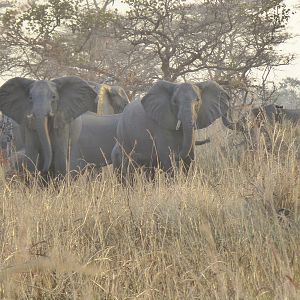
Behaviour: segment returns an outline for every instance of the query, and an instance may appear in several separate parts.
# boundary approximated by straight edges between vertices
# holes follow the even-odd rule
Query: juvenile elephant
[[[103,83],[102,85],[93,87],[98,93],[98,103],[97,114],[90,112],[83,114],[80,118],[81,126],[81,130],[78,142],[73,148],[73,157],[76,157],[76,169],[82,169],[88,165],[86,164],[91,164],[99,169],[104,166],[111,164],[111,153],[115,143],[117,124],[120,117],[119,113],[121,113],[129,102],[129,100],[123,88],[118,86],[109,86]]]
[[[87,165],[91,164],[99,170],[104,166],[111,164],[111,153],[116,141],[117,126],[121,116],[121,114],[117,114],[100,116],[91,112],[87,112],[80,117],[81,126],[81,130],[78,142],[72,149],[72,156],[76,158],[76,168],[80,170],[84,169]]]
[[[158,167],[165,171],[172,171],[172,155],[176,162],[182,161],[187,171],[191,162],[194,158],[194,127],[201,128],[208,127],[211,123],[222,115],[221,105],[228,102],[228,95],[220,85],[213,81],[208,81],[195,84],[184,83],[178,84],[165,81],[158,81],[140,101],[136,100],[127,105],[124,111],[120,117],[117,130],[117,142],[112,152],[112,160],[114,169],[125,173],[130,162],[134,162],[136,166],[145,166],[151,169]]]
[[[70,158],[69,151],[72,144],[78,141],[81,123],[74,119],[87,111],[96,111],[96,105],[95,101],[97,94],[86,82],[76,77],[64,77],[51,80],[34,80],[18,77],[7,81],[0,89],[0,110],[6,115],[14,120],[20,127],[21,136],[24,143],[25,158],[24,163],[29,171],[40,170],[43,174],[51,171],[52,175],[65,174],[73,163]]]

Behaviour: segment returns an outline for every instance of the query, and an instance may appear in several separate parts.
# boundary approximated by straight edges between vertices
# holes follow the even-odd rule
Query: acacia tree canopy
[[[10,70],[11,74],[26,75],[36,78],[48,78],[70,74],[78,75],[90,80],[108,77],[116,79],[118,84],[133,92],[146,90],[157,78],[172,81],[187,79],[198,80],[207,77],[224,81],[234,81],[247,85],[251,82],[253,73],[256,69],[276,66],[289,63],[291,56],[278,54],[276,46],[283,43],[289,38],[286,27],[291,12],[286,7],[283,0],[225,0],[202,0],[195,1],[173,0],[122,0],[128,7],[128,11],[124,14],[108,9],[113,0],[50,0],[46,1],[31,1],[6,8],[2,18],[0,37],[0,73],[5,74]]]
[[[277,54],[275,47],[287,40],[288,36],[286,28],[290,13],[282,1],[275,0],[257,1],[243,1],[233,0],[221,1],[209,0],[192,3],[182,0],[123,0],[130,7],[126,17],[119,24],[119,38],[128,41],[140,53],[147,59],[148,56],[155,57],[158,68],[156,74],[157,78],[162,78],[173,82],[179,78],[198,76],[200,71],[209,71],[220,77],[226,77],[237,76],[245,79],[253,69],[268,65],[276,66],[288,63],[291,57]]]

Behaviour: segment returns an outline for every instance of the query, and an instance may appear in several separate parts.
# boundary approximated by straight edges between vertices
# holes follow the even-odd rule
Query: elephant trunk
[[[180,119],[182,123],[183,133],[183,140],[182,147],[180,151],[179,156],[181,159],[185,159],[189,154],[192,148],[193,144],[193,132],[194,130],[192,112],[191,107],[187,107],[183,114],[181,118],[178,119]]]
[[[49,117],[46,116],[42,117],[36,117],[36,128],[40,142],[42,147],[43,161],[43,167],[42,171],[46,173],[49,169],[52,161],[52,149],[49,135],[48,126],[48,118]]]

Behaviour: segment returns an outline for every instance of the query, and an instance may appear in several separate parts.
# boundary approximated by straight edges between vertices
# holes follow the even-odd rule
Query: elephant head
[[[18,77],[6,81],[0,89],[0,110],[9,117],[19,124],[23,124],[30,130],[36,131],[41,149],[41,154],[43,161],[42,171],[45,172],[49,170],[52,160],[53,151],[50,139],[50,135],[53,130],[59,130],[86,111],[95,109],[95,99],[97,95],[93,89],[84,81],[77,77],[65,77],[54,79],[50,81],[44,80],[34,80]]]
[[[104,115],[117,114],[122,112],[127,104],[129,103],[129,100],[123,88],[122,88],[118,86],[110,86],[106,84],[102,84],[99,89],[98,96],[98,101],[97,114],[100,115]]]
[[[183,136],[183,142],[180,150],[179,157],[183,159],[189,155],[193,145],[193,130],[199,105],[201,104],[201,92],[198,86],[187,83],[177,84],[165,81],[158,81],[148,92],[142,99],[141,101],[147,115],[156,122],[163,128],[169,130],[182,130]]]

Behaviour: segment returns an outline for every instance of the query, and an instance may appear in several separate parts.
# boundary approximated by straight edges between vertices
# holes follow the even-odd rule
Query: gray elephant
[[[70,147],[77,142],[81,128],[81,123],[75,119],[87,111],[96,111],[96,105],[95,101],[97,94],[86,82],[76,77],[64,77],[51,80],[34,80],[17,77],[7,81],[0,89],[0,109],[4,114],[13,119],[16,123],[20,125],[20,130],[25,150],[25,159],[24,163],[29,171],[40,170],[43,174],[51,172],[54,175],[65,174],[73,163],[69,153]]]
[[[73,157],[76,157],[76,168],[80,170],[91,164],[97,168],[100,172],[101,167],[111,164],[111,154],[115,141],[117,125],[120,116],[118,114],[122,112],[129,101],[124,89],[118,86],[111,86],[104,84],[94,86],[94,88],[98,94],[98,103],[97,114],[90,112],[83,114],[80,119],[81,124],[81,130],[78,142],[74,148],[73,146]]]
[[[223,114],[222,109],[223,104],[227,105],[229,97],[223,88],[214,81],[210,81],[194,84],[185,83],[179,84],[163,81],[158,81],[140,101],[136,100],[127,105],[124,111],[120,117],[117,130],[117,142],[112,152],[112,160],[114,169],[123,177],[127,171],[131,172],[128,166],[132,162],[137,166],[146,166],[151,172],[154,168],[159,167],[163,170],[172,173],[172,157],[174,157],[176,164],[181,160],[187,171],[191,162],[194,158],[194,133],[195,125],[199,128],[204,128],[208,126]]]
[[[289,109],[281,108],[280,111],[281,120],[285,120],[290,122],[294,125],[299,125],[300,121],[300,109]]]
[[[263,134],[268,148],[272,149],[271,144],[272,139],[269,131],[270,127],[273,128],[276,122],[281,123],[285,120],[290,122],[294,125],[299,124],[300,118],[300,109],[286,109],[281,106],[273,104],[257,107],[252,109],[248,112],[241,118],[235,123],[230,122],[225,120],[224,124],[227,128],[238,131],[243,133],[251,149],[255,149],[258,147],[260,134]]]
[[[77,157],[77,169],[81,170],[92,164],[99,172],[102,167],[112,164],[111,153],[116,141],[118,120],[120,120],[121,116],[120,114],[100,116],[94,113],[88,112],[81,116],[82,127],[78,143],[76,147],[73,147],[74,157]],[[209,142],[211,140],[207,139],[201,141],[197,141],[197,145],[202,145]],[[125,103],[125,99],[128,99],[124,91],[123,103]],[[119,96],[123,94],[118,91]],[[121,87],[117,90],[120,91]]]
[[[116,142],[118,121],[119,122],[122,114],[99,116],[89,111],[81,116],[82,127],[78,142],[76,146],[72,148],[74,152],[73,156],[77,158],[76,168],[81,170],[92,164],[99,172],[102,167],[112,164],[111,153]],[[202,145],[210,142],[209,138],[204,140],[198,141],[197,140],[196,145]]]
[[[91,165],[100,171],[102,167],[111,164],[111,153],[116,141],[117,126],[121,116],[121,114],[108,115],[100,116],[91,112],[89,112],[82,115],[80,119],[81,125],[81,130],[78,142],[72,149],[72,156],[77,158],[76,161],[76,169],[81,170]]]
[[[119,86],[111,86],[104,84],[98,84],[94,82],[88,81],[88,83],[94,90],[97,93],[95,98],[96,106],[94,106],[93,111],[99,115],[108,115],[121,113],[129,102],[129,100],[123,88]],[[13,144],[14,152],[20,152],[16,154],[22,157],[22,153],[24,153],[24,142],[22,138],[23,134],[22,135],[21,129],[18,123],[11,119],[12,126]]]

